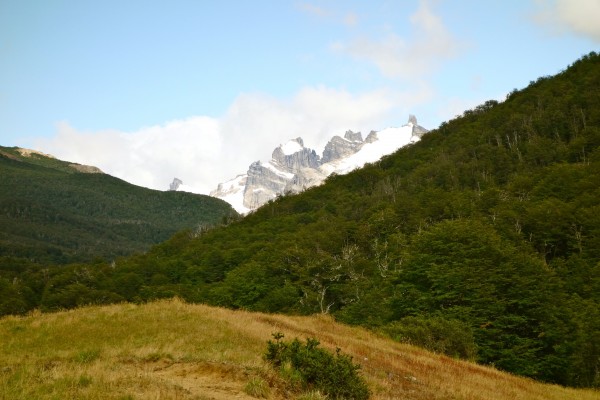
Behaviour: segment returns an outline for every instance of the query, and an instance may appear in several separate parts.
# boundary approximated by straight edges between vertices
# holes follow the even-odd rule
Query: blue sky
[[[67,160],[95,165],[111,174],[143,186],[165,189],[174,176],[206,193],[220,182],[246,170],[251,161],[268,158],[272,149],[289,138],[303,136],[306,145],[320,150],[328,138],[349,129],[367,131],[405,124],[409,113],[417,115],[420,125],[430,128],[488,99],[501,99],[514,88],[522,88],[539,76],[556,74],[582,55],[600,48],[600,0],[498,0],[294,1],[223,1],[1,0],[0,5],[0,145],[34,148]]]

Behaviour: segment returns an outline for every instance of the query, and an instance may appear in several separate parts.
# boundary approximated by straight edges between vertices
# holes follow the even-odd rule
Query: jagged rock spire
[[[176,191],[183,182],[183,181],[178,178],[175,177],[172,183],[170,184],[169,189],[171,191]]]

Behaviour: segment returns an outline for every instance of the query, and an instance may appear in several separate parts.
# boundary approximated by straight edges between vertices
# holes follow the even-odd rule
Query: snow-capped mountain
[[[310,187],[321,184],[332,173],[345,174],[368,163],[377,161],[383,156],[391,153],[408,144],[419,140],[427,130],[417,124],[416,118],[411,115],[407,124],[398,128],[389,128],[376,132],[372,130],[364,141],[360,132],[347,131],[343,137],[335,136],[326,144],[321,157],[313,150],[304,146],[302,138],[293,139],[279,146],[273,151],[271,159],[267,161],[257,161],[251,164],[247,172],[219,185],[210,195],[226,201],[242,214],[248,213],[280,195],[287,193],[297,193]],[[174,181],[170,190],[184,190],[180,182]]]
[[[244,214],[251,210],[244,206],[244,198],[243,194],[245,189],[248,175],[246,174],[241,174],[230,180],[219,184],[217,189],[209,194],[214,197],[217,197],[229,203],[238,212]]]

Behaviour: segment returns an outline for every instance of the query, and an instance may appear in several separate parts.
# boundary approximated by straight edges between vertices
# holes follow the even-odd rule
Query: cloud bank
[[[219,183],[246,171],[251,162],[261,159],[269,159],[274,148],[292,138],[300,136],[305,140],[305,144],[320,151],[330,137],[349,129],[367,131],[387,127],[377,125],[386,120],[394,120],[402,124],[410,104],[399,111],[398,102],[401,98],[384,90],[355,94],[322,86],[303,88],[290,99],[282,100],[258,94],[243,94],[236,99],[225,114],[219,118],[200,116],[169,122],[161,125],[142,128],[134,132],[122,132],[113,130],[90,132],[81,131],[65,122],[58,123],[56,135],[49,139],[38,139],[34,144],[35,149],[42,149],[64,160],[97,166],[107,173],[137,185],[165,191],[175,176],[180,179],[189,187],[193,187],[196,192],[207,194]],[[413,98],[405,96],[404,100],[415,102]],[[398,112],[402,112],[402,122]]]
[[[313,17],[320,19],[326,20],[330,20],[338,22],[349,27],[353,27],[357,25],[359,19],[357,14],[353,12],[340,13],[331,9],[327,9],[307,2],[302,2],[296,4],[297,9]]]
[[[66,122],[58,123],[56,135],[49,139],[39,139],[33,144],[36,149],[53,154],[60,159],[97,166],[107,173],[138,185],[165,191],[175,176],[196,192],[207,194],[218,184],[245,172],[252,161],[269,159],[274,148],[292,138],[302,137],[306,145],[320,152],[331,137],[350,129],[365,133],[403,124],[415,107],[433,99],[434,91],[426,79],[433,65],[455,56],[461,47],[445,27],[440,18],[433,13],[427,0],[421,0],[417,11],[410,16],[411,36],[404,39],[392,32],[380,40],[364,37],[335,45],[333,50],[349,56],[375,64],[384,78],[410,80],[404,89],[378,89],[359,93],[323,86],[310,86],[301,88],[290,98],[280,99],[261,94],[252,93],[240,94],[221,117],[198,116],[140,129],[134,132],[106,131],[86,132],[71,126]],[[327,19],[334,15],[333,20],[350,26],[358,23],[358,16],[352,13],[334,12],[302,2],[299,7],[303,13]]]
[[[143,128],[135,132],[121,132],[112,130],[93,132],[82,132],[72,127],[66,122],[62,122],[57,125],[57,134],[49,139],[39,139],[33,145],[37,148],[43,148],[60,159],[96,166],[109,174],[140,186],[165,190],[175,176],[180,176],[188,171],[195,182],[200,183],[210,180],[217,171],[222,143],[219,130],[219,121],[206,117],[193,117],[188,119],[169,122],[163,125]]]
[[[455,57],[460,51],[462,46],[447,29],[440,17],[433,13],[429,1],[421,0],[416,12],[410,16],[410,20],[412,31],[412,36],[407,38],[402,37],[392,32],[377,41],[367,37],[357,38],[348,43],[337,42],[332,45],[332,49],[341,53],[349,55],[358,60],[362,60],[374,64],[385,77],[407,80],[419,79],[428,74],[443,61]]]
[[[538,10],[533,18],[539,23],[544,24],[554,30],[565,31],[569,31],[582,36],[587,37],[600,44],[600,1],[596,0],[537,0]]]

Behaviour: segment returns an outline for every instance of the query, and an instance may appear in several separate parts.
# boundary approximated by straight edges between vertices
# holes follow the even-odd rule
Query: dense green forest
[[[183,231],[144,254],[116,259],[116,263],[74,264],[53,269],[25,263],[1,270],[0,291],[12,294],[0,300],[2,312],[24,312],[36,306],[48,311],[91,303],[147,300],[177,295],[189,301],[271,312],[296,313],[329,313],[342,322],[367,326],[399,339],[545,381],[577,386],[600,387],[600,55],[591,52],[554,77],[541,77],[524,89],[512,91],[504,102],[489,101],[427,133],[420,141],[348,175],[330,177],[324,185],[273,201],[245,218],[205,232]]]
[[[42,264],[65,264],[75,262],[89,262],[98,259],[111,260],[119,256],[146,251],[153,245],[166,240],[178,231],[188,228],[196,229],[214,225],[236,215],[227,203],[210,197],[178,192],[162,192],[138,187],[103,173],[83,173],[94,168],[70,163],[40,154],[24,152],[16,148],[0,147],[0,264],[5,265],[15,259]]]
[[[139,187],[103,173],[81,173],[81,166],[34,153],[24,157],[17,148],[0,147],[0,255],[25,258],[39,263],[63,264],[78,261],[91,261],[98,257],[109,260],[119,256],[145,251],[152,245],[164,241],[182,229],[212,226],[237,215],[228,204],[212,197],[180,192],[163,192]]]

